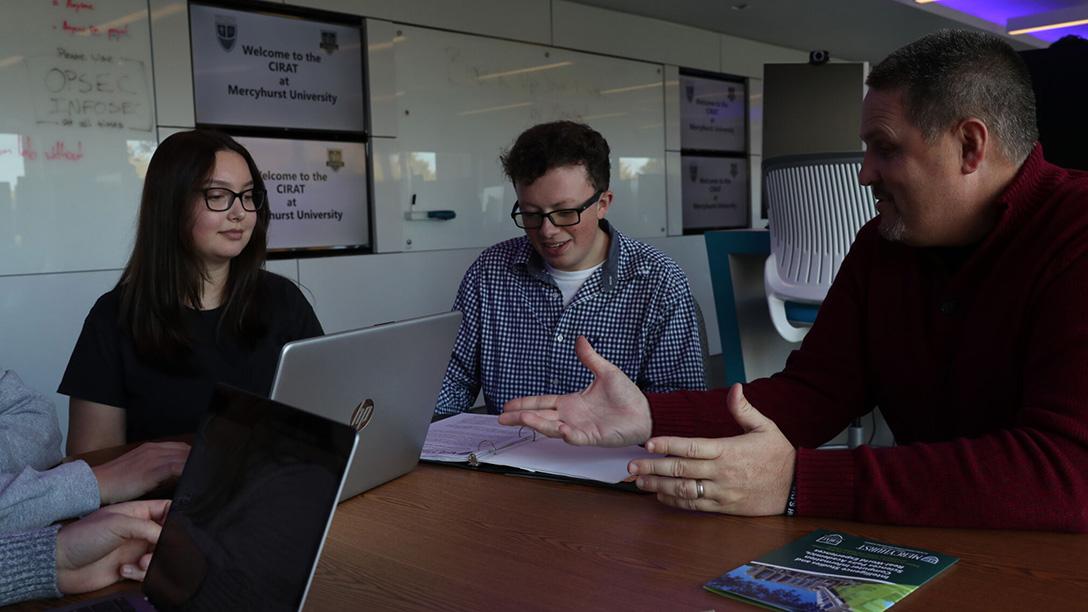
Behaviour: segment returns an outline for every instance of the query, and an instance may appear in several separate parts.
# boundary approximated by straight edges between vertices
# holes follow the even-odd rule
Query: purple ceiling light
[[[1076,21],[1068,16],[1080,14],[1081,19],[1088,18],[1088,3],[1083,0],[938,0],[940,5],[949,9],[975,17],[994,24],[1004,30],[1010,26],[1016,27],[1017,20],[1024,19],[1029,20],[1038,15],[1052,13],[1058,18],[1054,21]],[[1030,35],[1043,41],[1052,42],[1068,35],[1077,35],[1088,39],[1088,24],[1082,24],[1031,32]],[[935,1],[915,0],[919,5]]]

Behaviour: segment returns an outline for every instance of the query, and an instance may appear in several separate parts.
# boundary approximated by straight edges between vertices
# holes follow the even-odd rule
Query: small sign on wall
[[[361,32],[359,27],[192,4],[190,8],[190,24],[196,121],[202,124],[348,131],[361,133],[365,127],[363,88]]]
[[[699,230],[744,227],[748,225],[748,164],[745,158],[695,156],[682,155],[682,188],[683,226],[685,230]]]

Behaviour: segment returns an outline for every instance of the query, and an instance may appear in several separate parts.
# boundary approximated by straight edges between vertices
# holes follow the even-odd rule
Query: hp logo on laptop
[[[368,398],[356,406],[354,410],[349,424],[357,431],[360,432],[368,425],[372,418],[374,410],[374,404],[372,400]]]

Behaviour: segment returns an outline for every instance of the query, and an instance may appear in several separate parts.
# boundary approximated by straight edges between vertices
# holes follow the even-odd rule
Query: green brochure
[[[817,530],[790,544],[707,582],[704,586],[709,591],[764,607],[793,611],[874,611],[887,609],[957,561],[956,557],[878,542],[839,532]]]

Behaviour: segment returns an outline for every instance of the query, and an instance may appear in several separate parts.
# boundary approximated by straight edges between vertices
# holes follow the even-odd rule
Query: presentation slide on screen
[[[196,119],[198,123],[283,128],[297,128],[362,132],[365,126],[363,88],[361,33],[358,27],[261,14],[193,4],[190,13]]]
[[[269,249],[301,249],[369,246],[370,242],[367,184],[366,146],[359,142],[310,141],[245,137],[236,137],[238,141],[252,153],[267,189],[270,210]]]
[[[747,160],[736,158],[691,156],[683,155],[682,160],[682,200],[684,229],[698,229],[742,227],[748,224],[748,173]]]
[[[744,152],[746,148],[746,87],[740,82],[680,75],[681,148],[712,151],[733,152]]]

